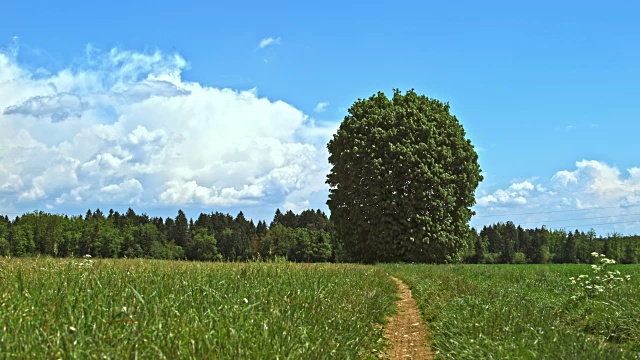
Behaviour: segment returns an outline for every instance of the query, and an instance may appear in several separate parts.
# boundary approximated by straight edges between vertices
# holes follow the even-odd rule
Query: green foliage
[[[619,263],[628,264],[638,263],[640,259],[640,236],[636,235],[625,236],[615,233],[611,234],[606,237],[597,237],[595,231],[591,229],[588,233],[578,231],[570,232],[563,230],[551,230],[544,227],[532,229],[524,229],[519,226],[515,230],[513,223],[509,221],[505,223],[500,222],[489,226],[484,226],[479,235],[482,241],[475,239],[476,257],[467,256],[464,261],[468,263],[477,263],[484,251],[499,254],[499,258],[491,263],[516,263],[516,259],[510,256],[513,251],[524,254],[527,263],[541,264],[550,263],[592,263],[592,252],[603,253]]]
[[[206,229],[202,228],[197,228],[193,234],[193,239],[188,249],[187,254],[188,258],[195,260],[208,261],[221,260],[222,256],[218,253],[216,245],[217,243],[215,236],[208,234]]]
[[[480,263],[485,264],[495,264],[499,262],[498,260],[499,258],[499,254],[493,253],[485,253]]]
[[[328,203],[339,239],[352,259],[367,262],[384,261],[444,262],[456,257],[466,244],[468,222],[472,214],[470,207],[475,203],[474,192],[482,178],[475,151],[457,118],[449,113],[449,104],[417,95],[412,89],[403,95],[395,89],[392,100],[380,92],[366,100],[360,99],[350,108],[339,129],[327,146],[330,154],[329,161],[333,166],[327,180],[331,188]]]
[[[103,358],[130,359],[350,359],[373,358],[385,345],[380,325],[394,307],[396,285],[379,268],[352,265],[302,265],[287,263],[225,263],[181,262],[150,260],[116,260],[4,259],[0,263],[0,358],[67,359]],[[209,237],[198,230],[193,241]]]
[[[576,254],[576,244],[575,239],[573,233],[569,232],[566,239],[564,246],[564,262],[569,263],[576,263],[577,259]]]
[[[195,224],[180,209],[175,219],[150,218],[145,214],[138,215],[130,207],[124,216],[111,209],[106,217],[98,208],[93,213],[90,209],[84,217],[55,215],[39,211],[25,214],[12,222],[0,215],[0,256],[7,255],[20,257],[43,255],[59,257],[68,257],[88,255],[104,258],[125,257],[130,258],[181,259],[205,261],[227,260],[232,261],[248,261],[262,255],[262,259],[271,259],[277,255],[298,262],[325,262],[334,260],[333,243],[334,239],[329,220],[322,211],[305,210],[298,215],[290,211],[285,214],[277,212],[273,222],[280,227],[270,230],[264,221],[259,221],[257,226],[240,211],[236,217],[223,213],[200,214]],[[273,244],[278,246],[270,253]]]
[[[627,281],[631,281],[631,275],[622,276],[620,270],[610,270],[611,266],[616,263],[615,260],[606,258],[604,254],[599,254],[595,251],[592,255],[596,263],[592,265],[592,275],[582,274],[576,277],[572,277],[569,279],[572,285],[576,285],[576,294],[571,297],[575,300],[591,300],[594,298],[599,297],[600,302],[602,297],[609,297],[610,293]]]
[[[586,265],[459,265],[437,266],[415,265],[384,265],[383,269],[405,281],[410,287],[432,334],[432,349],[438,352],[437,358],[450,359],[639,359],[640,352],[640,295],[638,291],[640,267],[635,265],[618,266],[622,277],[631,276],[629,281],[618,281],[616,288],[593,301],[582,301],[573,299],[576,289],[567,278],[576,277],[590,268]]]
[[[1,237],[0,238],[0,256],[9,256],[10,254],[10,245],[8,241],[5,238]]]
[[[513,264],[525,264],[527,263],[525,254],[521,252],[516,252],[514,255]]]
[[[518,239],[518,235],[517,230],[513,222],[508,221],[502,228],[499,233],[500,239],[500,263],[504,263],[508,264],[514,262],[515,252],[515,247]]]
[[[294,234],[295,242],[290,260],[298,262],[326,262],[330,260],[331,256],[331,246],[329,233],[324,231],[310,230],[303,228],[296,229]]]
[[[6,256],[10,255],[10,245],[7,239],[8,235],[9,235],[7,223],[4,222],[0,216],[0,256]]]
[[[332,251],[329,232],[319,230],[311,230],[304,228],[291,228],[278,223],[273,226],[261,240],[261,244],[260,253],[262,257],[267,259],[277,257],[283,257],[295,262],[325,262],[330,260]]]
[[[475,256],[474,263],[481,263],[483,262],[488,245],[488,241],[485,237],[481,236],[477,236],[474,244]]]
[[[11,254],[15,256],[26,256],[30,255],[34,253],[36,248],[35,244],[34,237],[31,227],[27,225],[16,225],[11,227],[9,243],[10,243]]]

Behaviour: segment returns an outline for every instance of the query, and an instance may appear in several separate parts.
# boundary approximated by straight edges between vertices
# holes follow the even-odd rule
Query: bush
[[[0,238],[0,256],[9,256],[10,254],[10,246],[9,242],[5,239],[4,238]]]
[[[513,263],[516,264],[526,264],[526,257],[524,253],[520,252],[516,252],[514,255],[514,258]]]
[[[495,253],[485,253],[481,262],[481,263],[486,264],[495,264],[498,262],[499,254]]]

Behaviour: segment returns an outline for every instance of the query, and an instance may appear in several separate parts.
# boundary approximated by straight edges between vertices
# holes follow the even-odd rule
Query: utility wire
[[[626,224],[636,223],[640,223],[640,220],[633,220],[633,221],[613,222],[608,223],[590,224],[574,225],[564,226],[560,226],[560,228],[573,228],[589,226],[609,225]]]
[[[627,205],[607,207],[595,207],[580,209],[564,210],[560,210],[540,212],[516,213],[501,214],[483,215],[478,215],[474,216],[475,218],[496,217],[505,217],[512,216],[529,215],[546,214],[557,213],[572,212],[585,211],[607,209],[622,209],[636,207],[640,206],[640,204],[636,204],[634,205]]]
[[[615,218],[619,217],[634,216],[640,215],[640,213],[630,213],[632,214],[616,215],[600,216],[596,217],[576,218],[571,219],[555,220],[534,221],[519,223],[522,225],[526,224],[528,225],[532,224],[545,223],[552,223],[557,222],[574,221],[586,220],[601,219],[614,217]]]
[[[554,226],[550,228],[559,229],[569,229],[574,228],[585,227],[589,226],[590,227],[604,225],[630,224],[639,223],[640,223],[640,220],[634,220],[630,221],[615,222],[603,223],[588,224],[572,225],[568,225]],[[544,226],[544,223],[543,225],[540,226]]]

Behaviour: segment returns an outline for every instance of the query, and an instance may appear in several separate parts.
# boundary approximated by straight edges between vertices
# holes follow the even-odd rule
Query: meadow
[[[614,280],[611,287],[601,291],[593,286],[587,289],[579,281],[571,282],[586,274],[593,279],[597,276],[604,278],[604,274],[594,274],[590,265],[386,265],[381,267],[406,282],[410,287],[431,332],[432,349],[438,352],[437,358],[452,359],[636,359],[640,357],[640,265],[615,265],[609,268],[621,279]]]
[[[341,359],[372,358],[386,346],[380,325],[393,310],[397,287],[380,268],[370,266],[275,263],[215,263],[150,260],[30,259],[0,258],[0,358],[115,358],[174,358],[321,359]]]
[[[400,278],[410,286],[430,331],[430,341],[438,359],[632,359],[640,357],[640,265],[615,265],[609,268],[620,278],[601,291],[586,289],[581,277],[595,279],[591,265],[429,265],[393,264],[372,266],[339,264],[298,264],[283,262],[220,263],[129,259],[106,259],[0,258],[0,358],[143,358],[352,359],[375,358],[389,347],[381,329],[386,317],[395,311],[396,287],[387,274]]]

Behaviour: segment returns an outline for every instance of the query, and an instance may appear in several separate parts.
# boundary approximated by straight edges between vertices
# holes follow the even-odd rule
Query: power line
[[[640,223],[640,220],[632,220],[634,221],[614,222],[606,223],[592,224],[572,225],[564,226],[560,226],[563,228],[573,228],[589,226],[611,225],[623,224]]]
[[[640,223],[640,220],[633,220],[629,221],[616,222],[600,223],[585,224],[575,225],[568,225],[554,226],[551,228],[560,229],[566,229],[584,227],[589,227],[605,225],[631,224]],[[540,225],[544,227],[544,224]]]
[[[576,218],[571,219],[555,220],[538,221],[519,223],[522,225],[528,224],[528,225],[532,224],[545,223],[562,222],[567,221],[573,221],[586,220],[601,219],[615,217],[620,217],[633,216],[640,215],[640,213],[630,213],[632,214],[618,215],[598,216],[598,217]]]
[[[516,213],[501,214],[485,215],[478,215],[474,216],[475,218],[496,217],[521,216],[519,215],[531,215],[544,214],[559,213],[572,212],[585,211],[607,209],[620,209],[636,207],[640,206],[640,204],[636,204],[634,205],[627,205],[607,207],[595,207],[580,209],[564,210],[560,210],[540,212]]]

